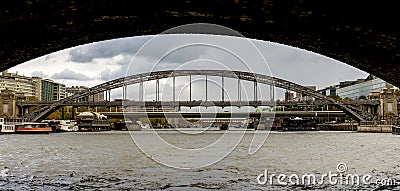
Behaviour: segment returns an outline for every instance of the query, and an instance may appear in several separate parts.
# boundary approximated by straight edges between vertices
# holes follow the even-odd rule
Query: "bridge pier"
[[[209,100],[208,99],[208,85],[207,80],[208,82],[207,75],[205,75],[205,101]]]
[[[143,94],[143,83],[142,78],[139,85],[139,101],[142,102],[144,101]]]
[[[64,107],[61,108],[61,115],[62,113],[61,117],[63,121],[65,118],[65,114]]]
[[[175,76],[173,76],[173,96],[174,108],[175,106],[176,99],[175,90]]]
[[[76,107],[72,106],[71,117],[72,120],[76,119],[75,118],[75,108]]]
[[[224,75],[222,72],[221,86],[222,84],[222,95],[221,93],[222,99],[221,99],[223,103],[224,101],[224,92],[225,94],[224,85]]]
[[[270,85],[270,99],[273,103],[275,94],[274,90],[274,86],[272,85]]]
[[[257,82],[255,79],[254,84],[254,88],[253,86],[254,90],[253,89],[254,93],[254,101],[258,102],[257,101],[258,96],[257,93],[258,95],[257,88]]]
[[[159,100],[159,79],[156,79],[156,87],[155,85],[156,91],[156,98],[155,99],[157,103]]]
[[[238,102],[241,102],[241,89],[240,82],[240,78],[238,78],[238,84],[237,88],[238,94]],[[240,106],[239,107],[240,109]]]

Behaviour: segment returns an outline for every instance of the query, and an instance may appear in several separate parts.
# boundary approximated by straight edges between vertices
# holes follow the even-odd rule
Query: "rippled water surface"
[[[385,186],[373,184],[367,185],[335,185],[326,183],[312,186],[268,184],[263,185],[257,184],[257,176],[267,169],[269,174],[296,174],[300,175],[308,173],[319,175],[332,171],[336,172],[337,164],[341,162],[346,164],[348,168],[345,173],[369,174],[375,179],[390,178],[400,180],[400,136],[385,134],[346,132],[271,132],[263,147],[254,155],[247,154],[250,141],[254,132],[247,132],[243,140],[233,152],[221,161],[207,167],[190,170],[174,169],[157,163],[141,152],[132,140],[130,134],[125,131],[111,131],[109,132],[83,133],[79,132],[69,133],[57,133],[42,135],[20,135],[16,134],[0,135],[0,190],[114,190],[208,190],[212,189],[231,190],[272,190],[285,189],[296,190],[313,189],[317,190],[336,189],[356,189],[361,188],[365,189],[400,190],[399,186]],[[185,147],[203,146],[218,139],[222,133],[218,131],[194,135],[183,135],[175,131],[160,131],[161,136],[167,141]],[[135,136],[143,138],[150,135],[145,131],[135,132]],[[235,137],[239,133],[233,132],[228,132],[227,136]],[[168,155],[166,150],[160,149],[158,153]]]

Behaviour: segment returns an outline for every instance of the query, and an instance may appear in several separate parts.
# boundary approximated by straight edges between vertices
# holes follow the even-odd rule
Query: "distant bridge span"
[[[92,87],[86,92],[69,97],[52,104],[52,105],[45,107],[24,117],[26,121],[40,121],[60,107],[65,103],[102,92],[121,87],[126,91],[126,86],[141,83],[148,81],[185,76],[194,76],[198,75],[207,76],[219,76],[223,79],[226,78],[230,78],[254,82],[256,87],[256,83],[265,84],[285,89],[313,97],[317,99],[325,100],[328,102],[333,104],[358,121],[362,121],[367,120],[368,115],[358,112],[341,102],[328,97],[308,88],[286,80],[266,75],[240,71],[216,70],[168,70],[166,71],[159,71],[137,74],[112,80]],[[159,98],[159,95],[155,96]]]
[[[74,102],[76,101],[65,102],[60,105],[64,106],[68,106],[79,107],[85,106],[96,107],[114,107],[119,106],[128,107],[132,106],[135,107],[144,107],[142,106],[151,107],[171,107],[175,106],[188,107],[197,107],[195,106],[209,107],[213,106],[220,107],[234,107],[249,106],[253,107],[266,106],[284,106],[288,107],[293,106],[321,106],[332,105],[334,104],[327,101],[321,100],[317,100],[309,101],[311,100],[301,101],[260,101],[262,100],[254,101],[217,101],[203,100],[181,101],[148,101],[126,100],[115,100],[113,101],[84,101]],[[58,101],[21,101],[19,100],[15,103],[20,107],[24,107],[22,108],[37,106],[50,106]],[[348,106],[357,106],[361,105],[370,106],[378,106],[381,102],[378,100],[346,100],[341,101]]]
[[[262,112],[264,113],[258,112],[233,112],[235,113],[227,112],[219,112],[215,113],[209,112],[146,112],[103,112],[99,112],[109,117],[123,118],[126,117],[133,119],[144,118],[175,118],[173,117],[179,118],[183,117],[184,118],[244,118],[246,117],[257,118],[261,116],[266,117],[316,117],[314,116],[323,117],[342,117],[346,115],[343,111],[287,111],[283,112]]]

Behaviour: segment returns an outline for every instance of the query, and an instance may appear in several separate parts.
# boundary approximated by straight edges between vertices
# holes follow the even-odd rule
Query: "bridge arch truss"
[[[264,84],[300,93],[318,99],[326,101],[342,110],[356,120],[361,121],[367,120],[369,116],[356,110],[355,108],[351,108],[344,103],[326,96],[308,88],[286,80],[262,74],[240,71],[216,70],[168,70],[164,71],[157,71],[132,75],[112,80],[92,87],[87,91],[80,94],[74,95],[54,103],[52,105],[44,107],[37,111],[25,116],[25,121],[37,121],[46,117],[64,104],[68,102],[99,93],[122,87],[125,92],[128,85],[139,84],[148,81],[158,80],[167,78],[171,78],[185,76],[194,76],[198,75],[207,76],[219,76],[223,78],[231,78],[241,80],[250,81],[259,84]]]

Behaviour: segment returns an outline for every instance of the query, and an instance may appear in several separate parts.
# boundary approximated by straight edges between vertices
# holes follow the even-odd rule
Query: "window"
[[[3,105],[3,113],[8,113],[9,109],[7,104]]]

